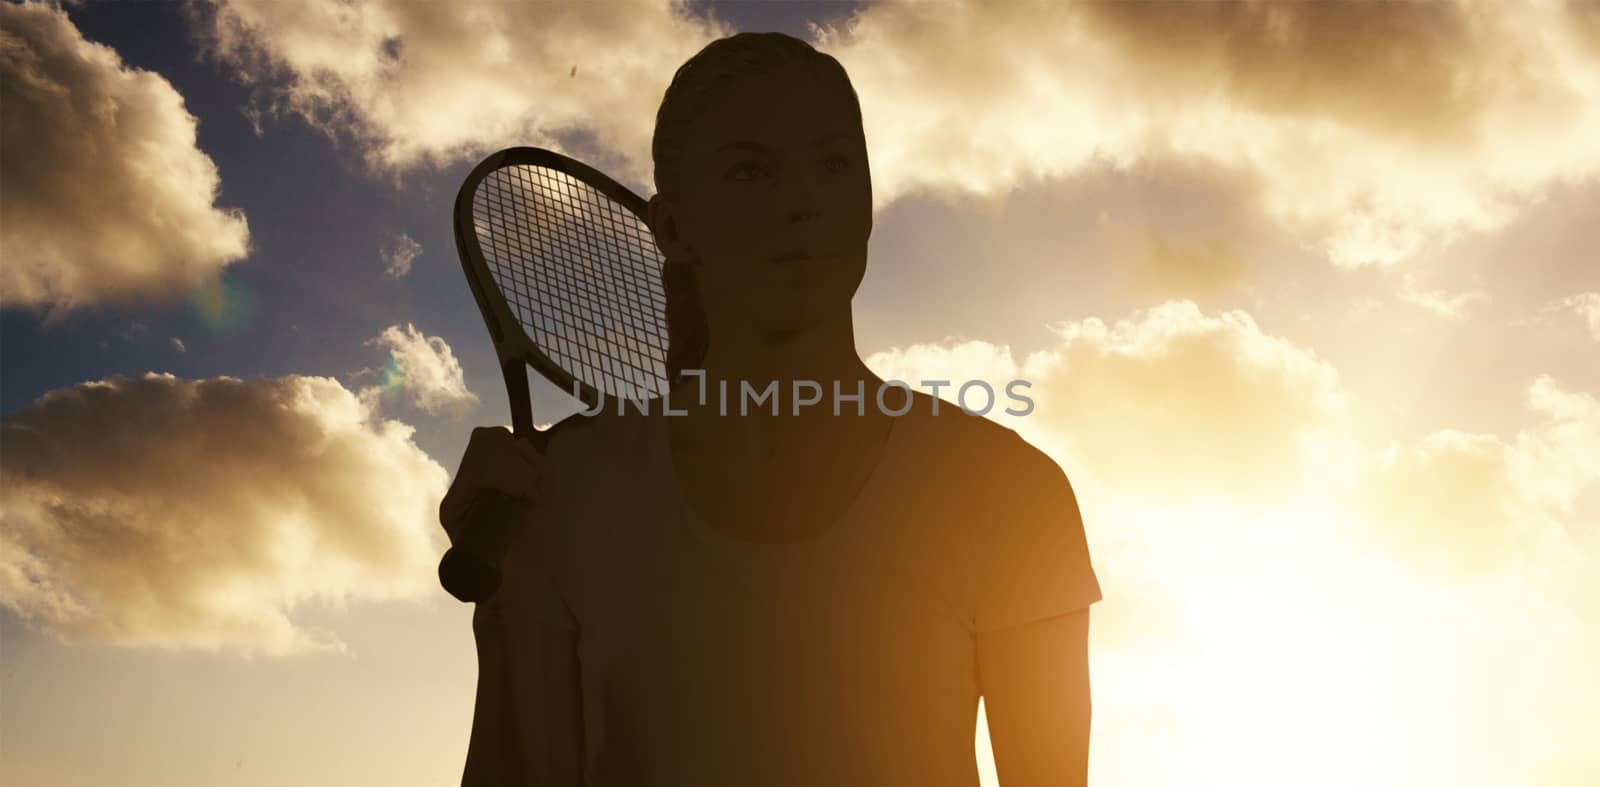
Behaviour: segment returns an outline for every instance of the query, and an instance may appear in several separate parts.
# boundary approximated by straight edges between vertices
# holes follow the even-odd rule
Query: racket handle
[[[444,555],[438,568],[441,585],[454,597],[465,603],[483,602],[493,597],[500,587],[503,561],[512,528],[520,524],[526,503],[496,490],[483,490],[473,499],[465,513],[461,537]]]

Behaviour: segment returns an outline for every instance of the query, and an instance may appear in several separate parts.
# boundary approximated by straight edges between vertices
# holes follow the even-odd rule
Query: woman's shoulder
[[[632,410],[620,411],[608,400],[604,408],[594,414],[576,413],[551,426],[547,453],[552,460],[565,466],[581,466],[593,463],[609,463],[639,448],[642,439],[643,417]]]
[[[1049,459],[1046,455],[1023,438],[1017,431],[982,414],[967,411],[957,404],[918,391],[913,393],[912,409],[901,417],[915,423],[917,429],[932,439],[951,446],[979,451],[981,457],[996,461],[1036,462]]]
[[[958,405],[921,392],[914,392],[912,409],[902,419],[909,419],[921,443],[924,455],[937,458],[957,468],[966,476],[985,485],[1024,487],[1065,482],[1065,474],[1055,460],[1015,430],[986,416],[966,411]]]

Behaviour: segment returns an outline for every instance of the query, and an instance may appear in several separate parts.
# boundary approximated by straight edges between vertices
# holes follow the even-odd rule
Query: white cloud
[[[1009,348],[978,340],[953,339],[942,343],[925,343],[873,353],[867,359],[868,364],[885,380],[898,380],[924,390],[933,390],[926,383],[941,380],[939,394],[942,399],[959,404],[957,388],[965,381],[982,380],[999,392],[1003,391],[1006,383],[1017,378],[1020,370]],[[976,391],[967,405],[974,409],[982,408]],[[895,402],[886,395],[886,402],[892,406]],[[1026,395],[1030,389],[1023,388],[1019,391]]]
[[[171,343],[178,352],[182,353],[186,352],[186,345],[179,337],[171,337]]]
[[[196,289],[248,252],[249,231],[241,211],[214,207],[220,180],[214,163],[196,147],[196,122],[171,84],[154,73],[128,68],[111,48],[86,41],[62,11],[44,4],[0,4],[0,135],[0,212],[6,217],[0,225],[0,306],[47,309],[47,320],[83,306],[136,299],[161,300]]]
[[[299,376],[244,381],[227,377],[190,381],[152,372],[136,379],[121,376],[50,391],[30,407],[0,420],[5,450],[0,457],[0,600],[28,620],[63,639],[148,647],[239,651],[277,655],[343,647],[332,633],[309,629],[294,620],[293,610],[304,603],[424,599],[437,591],[434,567],[445,546],[435,517],[450,476],[411,441],[412,427],[376,417],[356,396],[331,379]]]
[[[382,0],[352,5],[314,0],[234,0],[202,9],[195,21],[213,52],[249,82],[272,86],[278,110],[291,112],[332,134],[350,134],[360,143],[370,164],[381,170],[398,170],[473,157],[514,143],[560,148],[559,135],[591,131],[598,146],[619,158],[602,166],[619,180],[650,183],[649,142],[657,106],[676,68],[707,42],[729,31],[687,14],[681,3],[644,0],[602,3],[509,3],[481,0],[444,4]]]
[[[1458,319],[1464,317],[1470,305],[1477,302],[1487,302],[1492,299],[1486,292],[1479,290],[1451,294],[1437,290],[1427,291],[1416,289],[1410,277],[1406,277],[1406,281],[1399,294],[1400,299],[1418,306],[1439,317],[1449,319]]]
[[[479,398],[466,387],[462,369],[452,350],[442,338],[425,336],[408,322],[403,331],[398,325],[388,327],[377,337],[367,342],[388,348],[390,355],[388,364],[379,372],[382,378],[379,385],[362,388],[358,395],[365,404],[375,409],[384,396],[405,396],[413,406],[432,414],[449,411],[457,421],[464,417],[466,410],[479,402]]]
[[[410,273],[412,262],[424,251],[421,245],[404,233],[399,233],[379,252],[385,266],[385,273],[391,277],[402,278]]]
[[[975,340],[949,347],[926,345],[875,353],[866,360],[881,375],[907,375],[906,379],[1026,379],[1033,385],[1024,391],[1037,403],[1034,413],[1013,419],[997,417],[1056,455],[1071,470],[1133,494],[1180,499],[1230,497],[1244,502],[1300,494],[1307,479],[1328,480],[1322,476],[1348,462],[1345,403],[1336,372],[1310,352],[1263,332],[1247,313],[1235,310],[1209,317],[1188,301],[1172,301],[1109,326],[1097,318],[1054,326],[1061,344],[1015,363],[1008,349]]]
[[[1570,311],[1576,314],[1586,322],[1590,334],[1596,341],[1600,341],[1600,292],[1584,292],[1571,295],[1546,306],[1546,311]]]
[[[1585,488],[1600,480],[1600,402],[1590,393],[1564,391],[1550,376],[1541,376],[1527,388],[1527,405],[1542,418],[1535,427],[1521,431],[1516,435],[1512,469],[1524,498],[1539,505],[1561,511],[1570,510]]]

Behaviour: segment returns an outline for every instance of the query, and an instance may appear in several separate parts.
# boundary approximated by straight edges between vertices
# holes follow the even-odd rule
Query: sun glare
[[[1115,644],[1094,644],[1095,721],[1090,783],[1137,785],[1350,785],[1389,786],[1522,784],[1561,746],[1542,740],[1537,729],[1551,692],[1540,693],[1541,626],[1493,615],[1504,587],[1444,588],[1360,547],[1351,517],[1320,504],[1298,510],[1249,514],[1219,506],[1207,511],[1142,511],[1140,520],[1118,520],[1141,532],[1132,543],[1166,545],[1140,554],[1149,588],[1107,587],[1107,599],[1095,609],[1097,625],[1124,627],[1123,610],[1147,618]],[[1159,599],[1134,607],[1123,595]],[[1114,548],[1099,557],[1104,564],[1118,559]]]

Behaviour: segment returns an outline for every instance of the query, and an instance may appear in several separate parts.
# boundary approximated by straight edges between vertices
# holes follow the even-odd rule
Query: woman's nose
[[[784,179],[781,189],[781,197],[782,215],[786,221],[793,223],[815,220],[822,214],[820,176],[812,173],[789,172]]]

